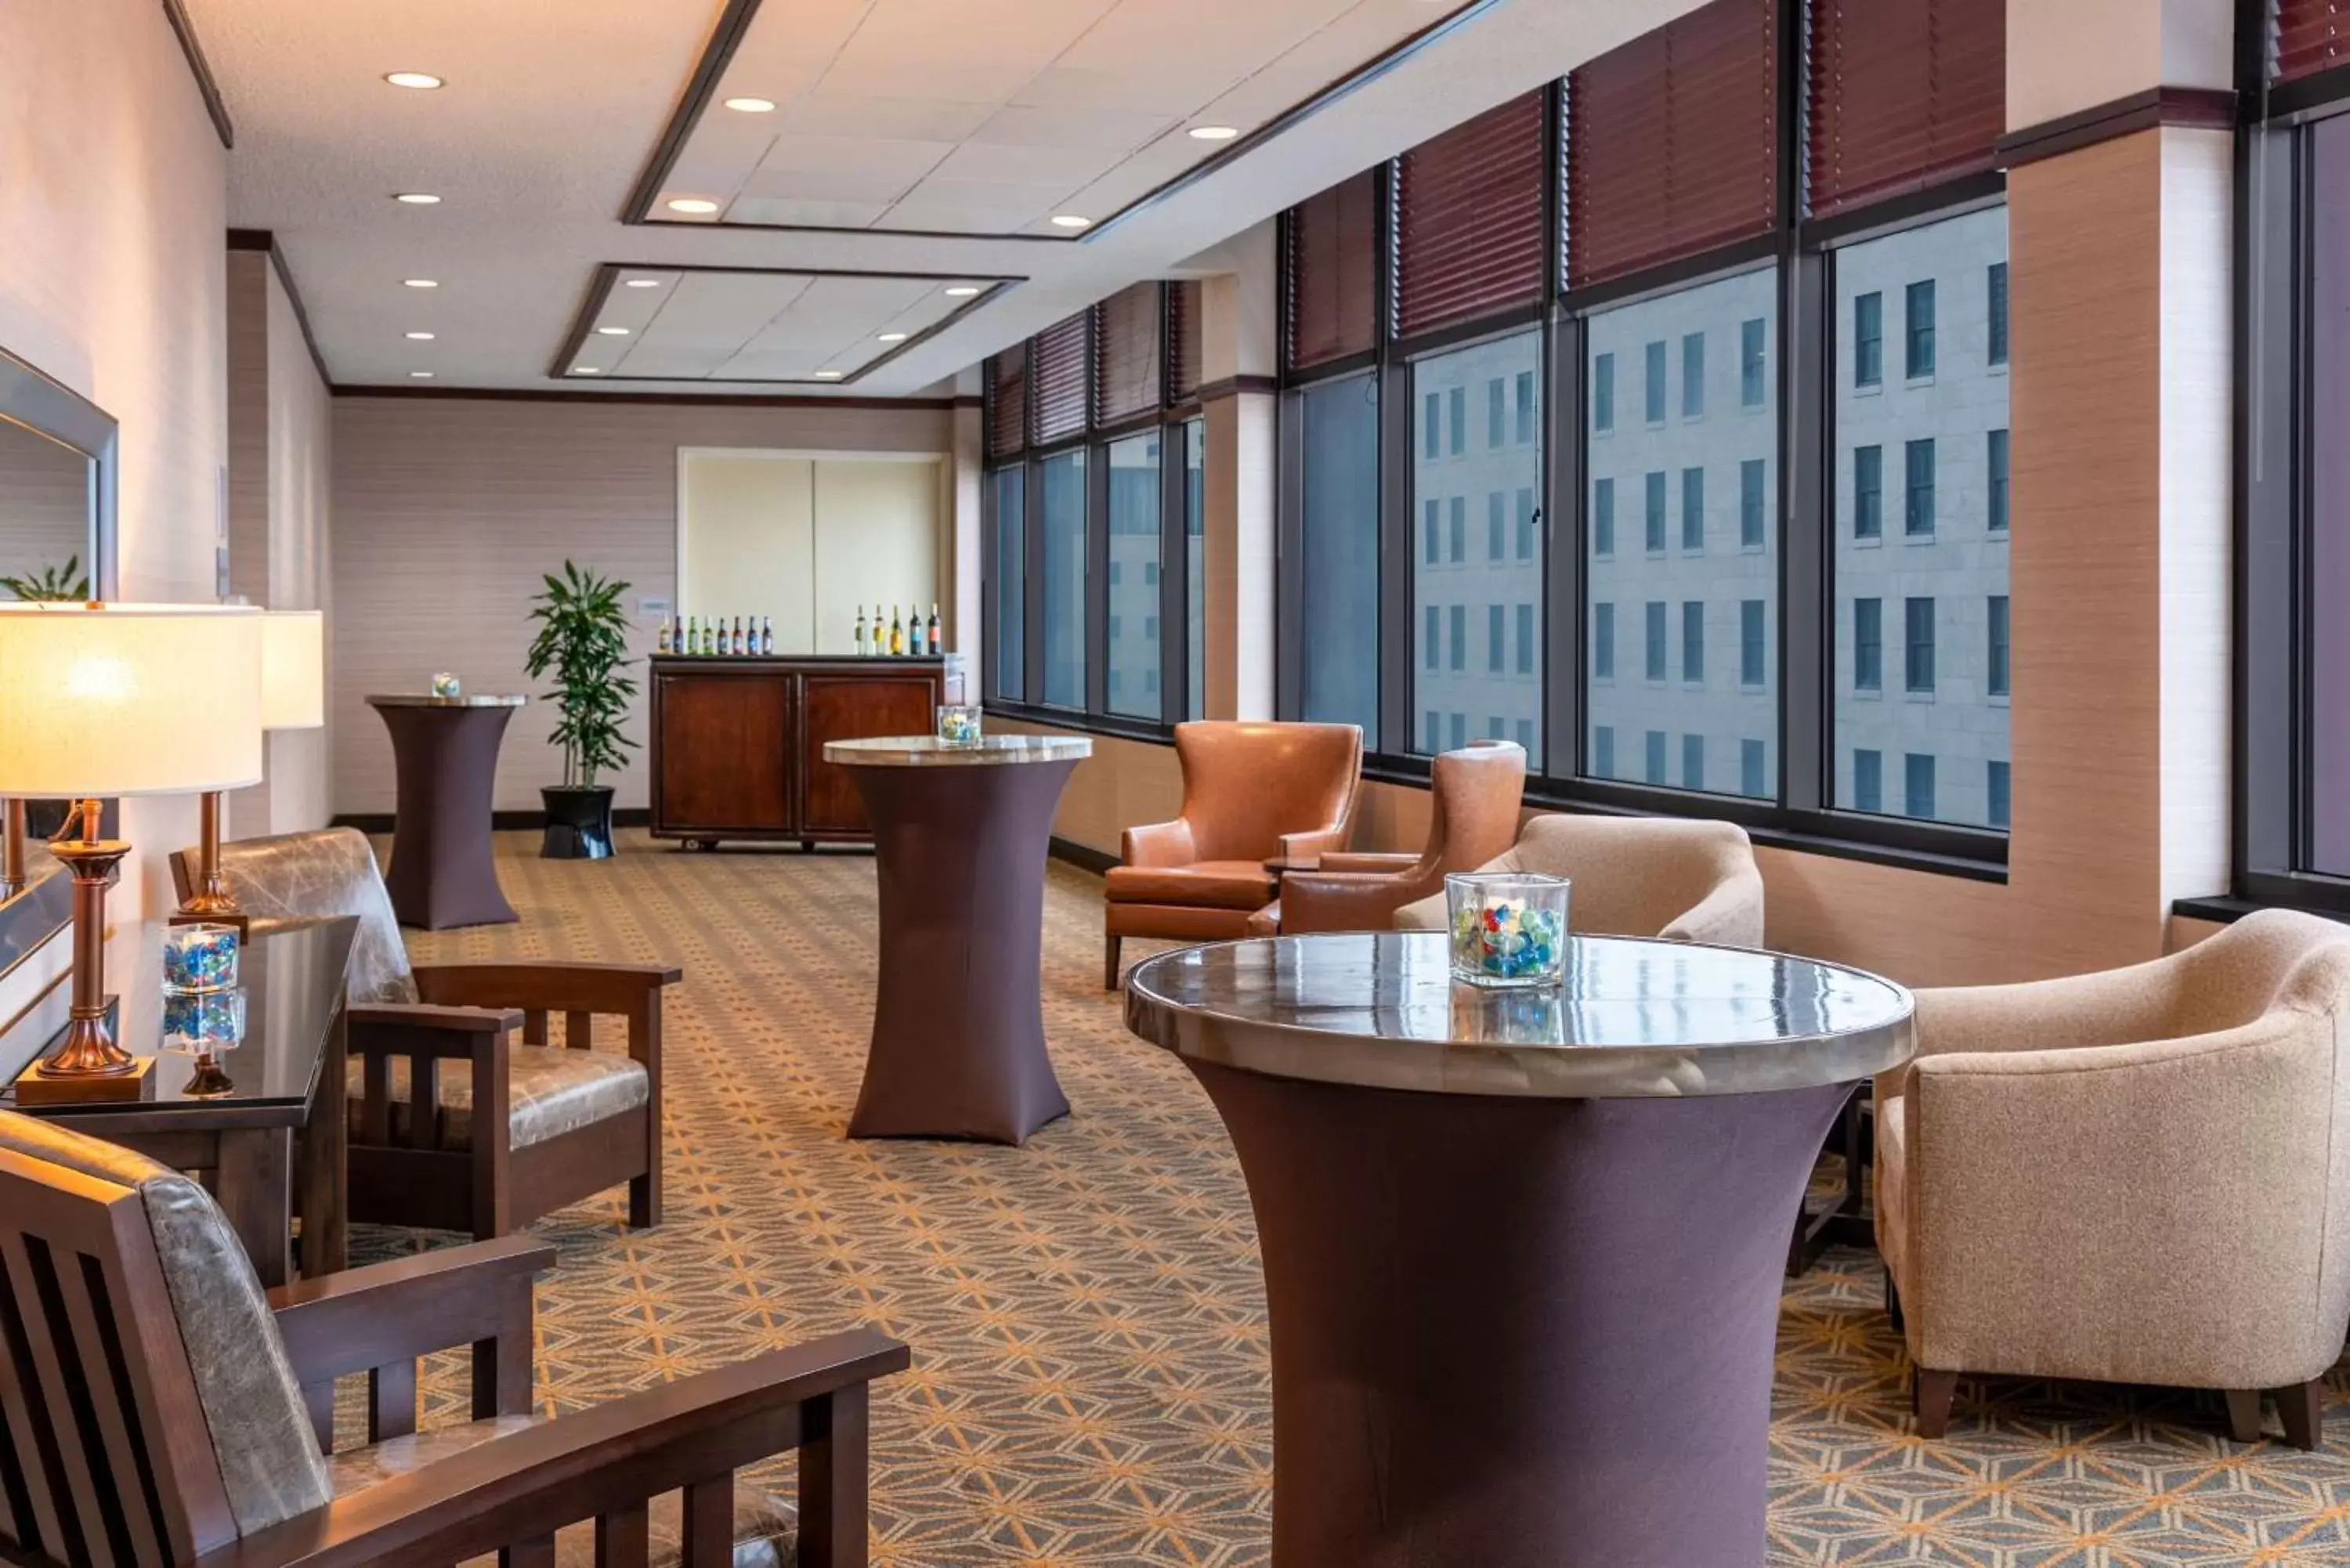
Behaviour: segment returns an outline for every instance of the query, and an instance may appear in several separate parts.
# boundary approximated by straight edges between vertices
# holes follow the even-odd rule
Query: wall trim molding
[[[1269,375],[1237,375],[1204,384],[1199,389],[1196,396],[1198,401],[1203,403],[1238,395],[1274,395],[1280,390],[1280,382],[1276,377]]]
[[[234,130],[220,88],[182,0],[161,0],[161,7],[180,46],[223,149],[234,148]]]
[[[265,252],[286,294],[307,348],[323,387],[332,388],[333,379],[319,347],[304,300],[282,250],[276,245],[272,230],[231,228],[227,232],[226,246],[230,251]]]
[[[1998,156],[2010,168],[2079,151],[2148,129],[2169,126],[2206,129],[2232,129],[2237,121],[2238,97],[2232,90],[2166,86],[2149,89],[2003,135],[1995,144]]]
[[[951,410],[955,405],[951,399],[698,393],[603,392],[538,388],[509,389],[358,384],[334,384],[328,389],[333,397],[435,400],[553,402],[581,404],[705,406],[752,408],[933,411]]]

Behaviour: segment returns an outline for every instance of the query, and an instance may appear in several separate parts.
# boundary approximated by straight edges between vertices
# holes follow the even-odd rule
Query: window
[[[1515,495],[1517,525],[1516,530],[1516,558],[1522,562],[1530,562],[1535,558],[1537,510],[1533,487],[1520,487]]]
[[[1461,456],[1466,449],[1466,391],[1464,387],[1455,386],[1450,389],[1448,399],[1451,456]]]
[[[1368,736],[1378,733],[1379,649],[1378,473],[1378,410],[1377,379],[1368,373],[1308,386],[1300,396],[1301,571],[1314,591],[1300,597],[1298,716],[1305,721],[1357,723]]]
[[[1144,678],[1161,668],[1157,565],[1160,549],[1160,436],[1154,431],[1107,444],[1109,630],[1106,642],[1107,706],[1110,712],[1153,721],[1163,717],[1154,684]]]
[[[1905,292],[1905,378],[1914,380],[1934,376],[1936,357],[1935,283],[1931,278],[1908,284]]]
[[[1449,723],[1449,742],[1451,749],[1459,750],[1467,744],[1466,714],[1456,712],[1450,715]]]
[[[1611,431],[1614,427],[1614,355],[1607,353],[1597,356],[1593,362],[1591,383],[1593,430],[1596,432]]]
[[[1874,388],[1882,384],[1882,295],[1873,291],[1858,296],[1853,303],[1854,343],[1854,385],[1857,388]]]
[[[1424,405],[1422,454],[1425,459],[1434,459],[1442,455],[1442,427],[1441,399],[1440,393],[1430,392],[1425,395]]]
[[[1594,776],[1612,779],[1616,774],[1614,749],[1615,732],[1611,727],[1600,726],[1594,729],[1591,764],[1591,772]]]
[[[1284,277],[1286,363],[1292,370],[1344,358],[1375,348],[1378,315],[1377,244],[1378,213],[1384,199],[1376,172],[1367,171],[1301,202],[1284,216],[1288,262]]]
[[[1750,419],[1743,409],[1748,349],[1771,344],[1768,324],[1775,308],[1778,276],[1766,268],[1596,309],[1585,317],[1585,350],[1594,378],[1602,356],[1644,358],[1661,373],[1671,369],[1665,344],[1711,339],[1740,349],[1742,413],[1620,431],[1610,441],[1586,443],[1586,462],[1592,471],[1592,554],[1584,573],[1596,636],[1603,605],[1635,607],[1636,672],[1667,689],[1603,677],[1597,659],[1584,671],[1586,728],[1693,737],[1716,759],[1714,788],[1726,787],[1732,758],[1744,790],[1744,742],[1775,737],[1781,725],[1776,663],[1767,651],[1781,569],[1770,481],[1780,442],[1775,378],[1767,360],[1759,379],[1764,401]],[[1644,497],[1643,551],[1627,557],[1615,553],[1606,496],[1626,483]],[[1707,538],[1709,476],[1738,484],[1737,551],[1726,549],[1726,536]],[[1737,634],[1735,666],[1727,642],[1715,651],[1720,679],[1708,682],[1705,643],[1709,620],[1721,639]],[[1704,372],[1686,346],[1680,350],[1682,376]],[[1767,774],[1756,794],[1776,795],[1779,780]],[[1687,770],[1675,768],[1668,782],[1686,788]],[[1765,745],[1764,763],[1775,763],[1776,748]]]
[[[1876,293],[1905,308],[1904,360],[1932,377],[1836,389],[1828,408],[1830,449],[1841,482],[1851,484],[1851,524],[1835,530],[1831,566],[1835,602],[1851,607],[1835,622],[1831,754],[1937,759],[1940,774],[1912,811],[1905,776],[1897,797],[1871,806],[1857,793],[1857,763],[1835,781],[1835,808],[1881,812],[1888,803],[1918,821],[1997,829],[1985,784],[1990,763],[2010,763],[2008,680],[1991,603],[2009,596],[2004,483],[2009,375],[1977,358],[1972,345],[1988,341],[1989,268],[2007,262],[2007,213],[1991,206],[1840,246],[1829,254],[1834,320],[1857,321],[1860,299]],[[1899,463],[1900,548],[1879,548],[1884,452]],[[1936,347],[1940,306],[1950,306],[1952,354],[1944,362]]]
[[[1682,737],[1682,786],[1690,790],[1702,790],[1705,786],[1704,773],[1704,736],[1691,732]]]
[[[1741,405],[1746,409],[1761,409],[1766,400],[1767,351],[1766,343],[1766,318],[1754,317],[1744,320],[1741,326]]]
[[[1204,419],[1194,418],[1183,423],[1184,456],[1184,533],[1187,641],[1186,668],[1188,690],[1183,716],[1193,721],[1205,717],[1205,665],[1206,579],[1204,561]]]
[[[1443,744],[1443,732],[1442,714],[1431,710],[1424,713],[1422,749],[1427,753],[1432,754],[1441,751]]]
[[[1413,477],[1421,507],[1441,489],[1445,493],[1447,568],[1417,574],[1411,592],[1421,619],[1431,603],[1446,606],[1447,655],[1440,670],[1423,657],[1411,661],[1422,676],[1413,706],[1502,719],[1506,735],[1520,719],[1540,725],[1543,698],[1538,682],[1516,680],[1507,644],[1510,609],[1540,577],[1541,559],[1530,524],[1523,521],[1513,540],[1510,513],[1516,497],[1529,514],[1544,476],[1542,444],[1513,441],[1516,387],[1535,397],[1541,352],[1540,334],[1529,331],[1421,358],[1410,363],[1416,407],[1426,411],[1434,399],[1442,410],[1449,446],[1454,412],[1473,396],[1485,411],[1483,434],[1499,438],[1461,456],[1419,463]],[[1473,561],[1468,546],[1468,494],[1482,495],[1482,540]],[[1485,632],[1481,657],[1471,657],[1467,625],[1473,612]]]
[[[1522,720],[1517,722],[1514,738],[1518,745],[1528,753],[1530,767],[1533,763],[1537,755],[1532,721]]]
[[[1853,753],[1849,801],[1853,809],[1865,812],[1882,812],[1882,753],[1872,749],[1863,749]]]
[[[1904,814],[1914,818],[1931,819],[1936,816],[1936,759],[1931,753],[1909,753],[1905,756],[1904,784]]]
[[[1989,695],[2002,697],[2009,696],[2010,633],[2009,628],[2009,597],[2003,594],[1991,596],[1987,599],[1987,618],[1986,689]]]
[[[1544,289],[1548,254],[1545,242],[1546,94],[1532,91],[1448,130],[1404,152],[1392,167],[1393,323],[1398,337],[1407,337],[1539,301]]]
[[[1680,411],[1683,418],[1701,418],[1703,411],[1705,339],[1703,332],[1684,334],[1681,342],[1682,389]]]
[[[1442,511],[1440,500],[1430,498],[1423,503],[1424,528],[1424,563],[1431,566],[1440,563],[1442,553]]]
[[[1750,797],[1767,797],[1769,791],[1766,784],[1767,769],[1766,747],[1762,741],[1750,738],[1740,741],[1741,779],[1740,793]]]
[[[1592,634],[1592,677],[1596,680],[1612,680],[1615,672],[1616,628],[1615,623],[1615,605],[1603,602],[1593,606]]]
[[[1615,546],[1615,481],[1610,476],[1596,479],[1594,485],[1591,524],[1594,554],[1598,556],[1613,556]]]
[[[1025,590],[1027,569],[1025,552],[1024,467],[1016,465],[995,470],[990,474],[993,553],[989,572],[993,614],[992,658],[995,697],[1015,701],[1024,699],[1025,689]]]
[[[1876,692],[1882,689],[1882,600],[1875,597],[1853,600],[1853,685],[1856,691]]]
[[[1932,437],[1905,442],[1904,507],[1905,534],[1911,536],[1930,535],[1935,532],[1936,506],[1936,444]]]
[[[1535,607],[1530,603],[1521,603],[1516,607],[1517,647],[1516,673],[1531,677],[1536,672],[1538,652],[1535,622]]]
[[[2011,807],[2010,797],[2010,763],[2003,761],[1992,761],[1986,763],[1987,824],[1995,828],[2005,829],[2010,826]]]
[[[1882,446],[1872,444],[1855,448],[1853,454],[1853,504],[1851,535],[1854,539],[1877,540],[1882,535]]]
[[[1762,549],[1765,543],[1766,459],[1756,458],[1742,461],[1741,464],[1741,490],[1740,511],[1742,548]]]
[[[1986,271],[1987,360],[1990,365],[2005,365],[2008,361],[2008,327],[2009,323],[2008,264],[2002,261],[1990,265]]]
[[[1423,617],[1423,668],[1431,671],[1440,669],[1442,645],[1441,607],[1432,604],[1425,607]]]
[[[1912,597],[1905,599],[1905,690],[1911,693],[1929,694],[1936,691],[1936,638],[1935,600],[1930,597]]]
[[[1518,444],[1532,444],[1536,439],[1536,422],[1537,408],[1535,374],[1531,369],[1517,374],[1514,385],[1515,440]]]
[[[1645,365],[1644,417],[1647,423],[1653,425],[1662,424],[1666,417],[1667,397],[1667,366],[1666,345],[1661,339],[1647,343],[1645,350]]]
[[[1986,440],[1987,527],[1991,532],[2005,533],[2009,525],[2009,431],[2001,428],[1989,431]]]
[[[1647,732],[1645,737],[1645,776],[1648,783],[1659,784],[1667,784],[1667,753],[1668,739],[1666,732],[1652,730]]]
[[[1087,452],[1081,448],[1045,458],[1040,465],[1044,554],[1044,702],[1050,706],[1083,710],[1087,705]]]

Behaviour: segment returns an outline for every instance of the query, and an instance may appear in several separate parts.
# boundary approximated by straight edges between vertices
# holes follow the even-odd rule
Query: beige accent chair
[[[2120,970],[2037,982],[1918,992],[1917,1059],[1877,1080],[1877,1235],[1888,1269],[1888,1301],[1914,1363],[1918,1430],[1930,1438],[1945,1431],[1959,1372],[2223,1389],[2234,1437],[2255,1440],[2263,1390],[2276,1397],[2287,1441],[2307,1449],[2319,1441],[2323,1376],[2341,1355],[2350,1321],[2350,1072],[2344,1050],[2344,1012],[2350,1003],[2350,929],[2311,915],[2272,909],[2253,914],[2183,952]]]
[[[1763,942],[1763,888],[1745,830],[1729,822],[1548,814],[1528,820],[1513,848],[1479,869],[1562,876],[1573,880],[1569,914],[1571,929],[1586,934],[1643,936],[1755,948]],[[1393,921],[1398,929],[1444,929],[1448,917],[1441,889],[1398,910]]]

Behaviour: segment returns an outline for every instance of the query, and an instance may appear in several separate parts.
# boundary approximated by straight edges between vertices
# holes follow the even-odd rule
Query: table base
[[[1044,876],[1054,810],[1076,762],[1072,761],[965,766],[850,766],[874,826],[878,880],[879,981],[874,1028],[863,1085],[847,1132],[852,1137],[924,1137],[1017,1144],[1070,1109],[1045,1050],[1040,982]]]
[[[1778,1306],[1788,1238],[1814,1158],[1849,1085],[1686,1099],[1536,1100],[1430,1095],[1276,1079],[1187,1059],[1226,1123],[1246,1177],[1259,1229],[1270,1313],[1275,1447],[1273,1564],[1284,1568],[1756,1568],[1764,1562],[1769,1403]]]

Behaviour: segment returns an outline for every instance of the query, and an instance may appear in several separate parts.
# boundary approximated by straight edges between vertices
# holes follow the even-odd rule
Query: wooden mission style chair
[[[350,914],[359,919],[348,985],[349,1216],[359,1221],[460,1231],[492,1239],[616,1184],[628,1183],[630,1227],[658,1225],[661,1209],[661,995],[682,971],[662,965],[530,961],[411,964],[370,844],[355,829],[335,828],[231,842],[221,846],[221,871],[257,936],[291,920]],[[594,1014],[626,1019],[626,1054],[594,1049]],[[183,899],[191,880],[190,855],[171,857]],[[549,1044],[548,1016],[564,1015],[561,1045]]]
[[[111,1145],[0,1112],[0,1559],[40,1568],[352,1568],[369,1563],[451,1564],[496,1552],[504,1568],[855,1568],[867,1563],[867,1442],[869,1382],[909,1366],[908,1348],[868,1329],[840,1334],[653,1388],[558,1420],[534,1415],[532,1279],[555,1262],[553,1249],[518,1238],[458,1247],[304,1282],[268,1295],[213,1200],[189,1178]],[[469,1345],[473,1421],[415,1433],[417,1355]],[[334,1378],[369,1374],[369,1445],[329,1452]],[[737,1469],[797,1449],[798,1509],[736,1480]]]

